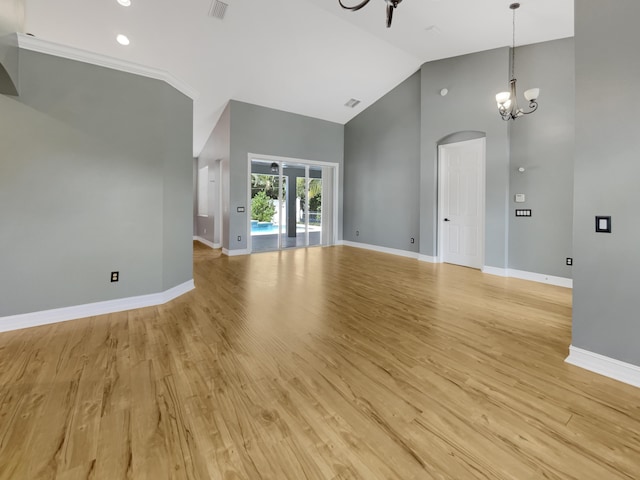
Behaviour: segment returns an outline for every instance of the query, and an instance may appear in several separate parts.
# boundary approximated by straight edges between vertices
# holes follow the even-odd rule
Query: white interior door
[[[439,248],[441,261],[481,269],[484,261],[485,186],[485,138],[439,146],[439,237],[440,243]]]

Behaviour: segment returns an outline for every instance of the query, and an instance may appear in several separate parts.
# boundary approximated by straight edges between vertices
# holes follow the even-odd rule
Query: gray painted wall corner
[[[4,220],[0,233],[0,261],[3,273],[0,277],[0,317],[160,292],[174,283],[190,280],[192,259],[186,252],[191,250],[191,114],[191,100],[176,92],[170,92],[164,82],[30,51],[20,51],[21,96],[17,97],[0,96],[0,144],[4,147],[0,160],[0,217]],[[168,180],[167,189],[181,189],[166,196],[165,179],[177,174],[176,181]],[[120,282],[110,283],[110,271],[120,271]]]
[[[537,87],[541,89],[540,106],[534,114],[520,118],[511,124],[510,139],[511,158],[510,167],[509,230],[509,268],[568,278],[572,278],[572,267],[566,265],[566,257],[572,257],[573,191],[573,181],[575,130],[574,118],[575,98],[574,38],[568,38],[516,48],[516,53],[520,95],[528,88]],[[532,217],[515,218],[515,208],[532,208]],[[514,197],[516,193],[524,193],[527,200],[523,203],[515,203]],[[525,168],[524,172],[519,172],[518,168]],[[518,102],[525,102],[522,96]]]
[[[230,104],[227,104],[198,158],[196,169],[208,167],[209,180],[207,196],[208,202],[208,216],[198,216],[197,203],[194,207],[194,222],[196,230],[196,235],[214,244],[220,244],[223,248],[228,249],[230,244],[229,239],[229,198],[230,194],[228,186],[231,135]],[[222,169],[222,178],[219,176]],[[222,163],[221,169],[218,162]],[[223,218],[215,218],[219,215]]]
[[[575,4],[576,135],[575,142],[573,242],[574,260],[573,345],[609,357],[640,366],[640,322],[638,314],[638,272],[640,268],[640,210],[636,207],[632,193],[637,191],[640,174],[637,139],[640,123],[637,113],[640,101],[637,93],[637,79],[640,74],[640,63],[629,60],[637,58],[637,45],[640,40],[637,20],[640,16],[640,3],[627,0],[607,3],[596,0],[582,0]],[[595,215],[612,215],[612,233],[595,233]]]
[[[418,252],[420,239],[419,214],[420,122],[420,72],[418,71],[345,125],[344,198],[344,240],[409,251]]]
[[[344,146],[344,127],[340,124],[236,101],[230,101],[230,129],[231,143],[228,179],[229,195],[229,227],[225,231],[225,239],[229,238],[229,250],[243,250],[247,248],[248,223],[246,218],[250,211],[247,204],[248,170],[248,153],[338,163],[340,171],[340,191],[342,187]],[[339,194],[340,201],[338,207],[339,225],[342,226],[342,190]],[[239,213],[235,209],[239,206],[245,206],[245,213]],[[338,238],[342,237],[341,229],[338,230]],[[237,240],[238,235],[242,240]]]

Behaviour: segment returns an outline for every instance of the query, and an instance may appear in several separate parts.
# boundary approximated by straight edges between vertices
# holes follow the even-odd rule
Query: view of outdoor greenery
[[[276,210],[274,201],[278,199],[278,187],[279,177],[275,175],[261,174],[251,174],[251,193],[252,197],[251,206],[251,213],[252,219],[261,222],[270,222],[275,214]],[[321,225],[322,179],[310,179],[309,184],[309,224]],[[300,200],[300,208],[304,213],[305,207],[304,197],[305,193],[305,179],[298,176],[296,184],[296,195]],[[286,185],[283,184],[283,191]]]
[[[261,190],[254,195],[251,202],[251,207],[252,219],[261,222],[271,222],[276,210],[273,200],[266,195],[265,191]]]

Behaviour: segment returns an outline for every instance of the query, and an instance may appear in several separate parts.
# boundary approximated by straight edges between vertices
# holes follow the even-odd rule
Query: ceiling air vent
[[[345,105],[346,106],[350,108],[353,108],[357,106],[362,101],[352,98],[346,102]]]
[[[209,12],[209,16],[220,19],[220,20],[224,19],[225,14],[228,6],[228,4],[218,0],[213,0]]]

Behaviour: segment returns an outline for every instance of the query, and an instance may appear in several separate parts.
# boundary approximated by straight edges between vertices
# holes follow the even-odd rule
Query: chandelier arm
[[[387,13],[387,25],[386,23],[387,28],[390,28],[392,22],[393,16],[394,5],[391,3],[387,3],[387,9],[386,7]]]
[[[342,3],[342,0],[338,0],[339,3],[342,8],[352,11],[356,11],[362,8],[368,4],[370,0],[365,0],[356,6],[350,7]]]
[[[527,112],[522,111],[524,112],[522,113],[527,115],[532,113],[536,111],[538,107],[538,103],[534,100],[529,103],[529,108],[530,106],[531,110]]]

